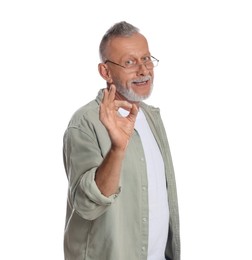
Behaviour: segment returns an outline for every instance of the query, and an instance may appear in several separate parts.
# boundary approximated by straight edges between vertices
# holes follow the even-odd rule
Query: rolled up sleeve
[[[86,133],[75,127],[70,127],[66,132],[64,138],[64,159],[65,167],[69,183],[69,198],[72,209],[76,211],[79,215],[85,219],[92,220],[102,215],[110,206],[115,200],[120,192],[120,188],[117,193],[108,197],[104,196],[100,191],[95,182],[95,174],[98,167],[102,161],[103,157],[97,141],[90,133]]]
[[[74,205],[74,209],[78,209],[78,213],[84,218],[87,219],[92,220],[98,217],[104,213],[107,209],[115,200],[119,194],[120,193],[120,189],[117,191],[119,192],[108,197],[104,196],[100,191],[96,184],[95,179],[94,181],[95,175],[95,169],[92,169],[92,170],[84,174],[81,179],[80,183],[77,187],[75,196]]]

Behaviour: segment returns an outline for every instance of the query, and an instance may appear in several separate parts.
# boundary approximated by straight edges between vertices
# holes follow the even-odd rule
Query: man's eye
[[[136,63],[132,60],[127,60],[125,63],[125,65],[126,67],[134,65]]]
[[[142,62],[147,62],[151,60],[151,57],[149,56],[144,57],[142,60],[144,61]]]

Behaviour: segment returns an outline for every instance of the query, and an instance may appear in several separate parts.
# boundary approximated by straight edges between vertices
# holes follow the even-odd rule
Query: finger
[[[135,121],[138,113],[138,109],[136,105],[134,104],[133,104],[129,114],[127,117],[130,121],[131,120]]]
[[[118,111],[119,108],[122,108],[126,110],[130,110],[132,108],[132,104],[126,101],[119,100],[115,100],[115,105]]]
[[[114,84],[110,85],[110,86],[108,94],[108,100],[109,102],[113,102],[115,98],[116,88]]]
[[[105,89],[104,88],[103,93],[102,103],[106,103],[108,99],[108,91],[109,90]]]

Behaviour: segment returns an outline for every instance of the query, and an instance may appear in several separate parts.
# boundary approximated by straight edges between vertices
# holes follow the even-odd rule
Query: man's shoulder
[[[96,100],[93,100],[88,103],[82,106],[75,111],[72,116],[69,122],[68,127],[74,127],[81,128],[88,123],[88,124],[92,122],[92,121],[96,121],[99,120],[99,105]]]
[[[81,116],[94,112],[92,111],[97,111],[99,107],[99,106],[96,100],[93,100],[88,103],[84,105],[79,108],[74,112],[73,117],[83,117]]]
[[[102,92],[102,90],[100,90],[96,98],[97,99],[92,100],[79,108],[74,112],[70,120],[70,125],[77,124],[80,122],[84,120],[90,121],[95,120],[99,117],[99,108]]]
[[[158,113],[160,112],[160,108],[146,103],[144,102],[140,102],[140,106],[144,111],[152,113],[153,112],[158,112]]]

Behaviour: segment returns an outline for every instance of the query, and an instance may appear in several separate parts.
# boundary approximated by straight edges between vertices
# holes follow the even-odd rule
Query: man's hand
[[[99,115],[101,121],[106,128],[110,137],[112,144],[112,149],[125,150],[132,134],[134,129],[134,126],[138,112],[137,106],[126,101],[119,100],[115,100],[116,87],[113,85],[111,85],[109,90],[105,89],[103,99],[100,105],[100,111]],[[121,107],[129,111],[129,115],[127,117],[123,117],[118,114],[118,109]]]

